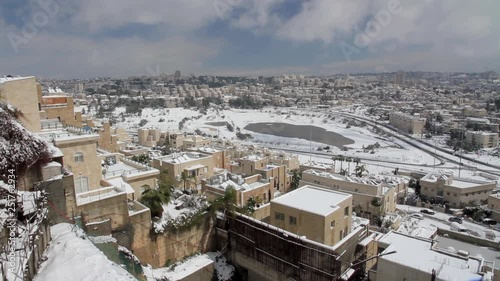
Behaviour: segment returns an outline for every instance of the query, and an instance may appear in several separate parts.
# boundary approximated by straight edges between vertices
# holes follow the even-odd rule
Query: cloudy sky
[[[378,72],[402,70],[444,71],[473,71],[500,70],[500,1],[494,0],[227,0],[0,0],[0,75],[13,74],[61,78],[108,76],[154,75],[163,72],[170,74],[179,68],[184,74],[269,75],[288,73],[300,73],[308,75],[357,72]]]

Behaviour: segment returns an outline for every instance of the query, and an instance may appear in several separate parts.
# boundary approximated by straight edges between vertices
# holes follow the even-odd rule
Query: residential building
[[[262,176],[257,174],[252,176],[246,177],[239,175],[227,173],[216,175],[207,180],[202,180],[202,193],[211,198],[216,198],[224,195],[226,190],[229,188],[234,188],[236,192],[236,206],[244,206],[250,198],[254,198],[258,205],[267,203],[274,198],[274,190],[271,184],[268,180],[262,178]]]
[[[181,153],[175,153],[157,158],[152,160],[152,166],[162,172],[166,172],[169,178],[177,184],[185,186],[188,188],[200,188],[201,180],[209,178],[214,175],[214,160],[213,156],[196,152],[183,152]],[[184,176],[186,180],[182,180]]]
[[[405,72],[401,70],[397,72],[396,71],[395,78],[395,84],[400,85],[406,84],[405,83]]]
[[[259,154],[251,154],[240,158],[234,159],[230,167],[232,173],[239,174],[245,176],[250,175],[261,174],[264,178],[269,179],[274,179],[274,188],[282,193],[286,192],[290,189],[291,181],[291,176],[287,172],[287,167],[283,165],[278,165],[268,164],[269,160],[267,156],[262,156]]]
[[[481,256],[469,256],[468,252],[462,251],[457,251],[452,248],[439,248],[433,240],[409,236],[396,232],[391,231],[378,240],[379,254],[388,254],[382,256],[377,259],[376,269],[370,272],[370,280],[381,281],[420,280],[440,280],[444,281],[465,280],[493,280],[492,276],[494,261],[485,261]]]
[[[103,168],[103,180],[114,186],[118,187],[126,191],[129,199],[134,200],[140,200],[142,196],[142,192],[147,188],[153,188],[157,186],[157,179],[160,173],[157,169],[145,165],[124,157],[124,155],[117,153],[112,153],[99,149],[98,152],[98,156],[101,161]]]
[[[39,132],[41,129],[40,115],[42,114],[40,105],[41,95],[41,90],[40,86],[37,82],[35,77],[0,77],[0,99],[4,102],[9,103],[14,106],[22,112],[23,112],[23,116],[20,120],[23,125],[28,130],[32,132]]]
[[[332,190],[336,190],[353,195],[353,210],[359,216],[371,219],[378,217],[383,216],[387,213],[395,213],[398,198],[405,198],[407,191],[407,182],[401,177],[393,176],[371,175],[365,177],[347,176],[315,170],[310,170],[303,171],[300,186],[309,185],[318,185]]]
[[[212,155],[214,162],[214,168],[219,169],[228,170],[229,172],[232,156],[232,152],[229,150],[225,148],[203,147],[196,147],[190,150],[210,155]]]
[[[472,202],[479,203],[486,201],[494,188],[496,187],[496,183],[492,181],[481,181],[462,178],[453,179],[453,173],[439,172],[431,172],[419,180],[421,188],[421,194],[426,196],[429,198],[433,198],[438,202],[447,202],[456,207]]]
[[[488,197],[488,201],[487,203],[488,209],[492,211],[491,218],[492,218],[498,222],[500,222],[500,194],[498,193],[494,194],[490,194]]]
[[[153,129],[141,128],[139,129],[138,130],[138,141],[139,145],[145,146],[148,147],[155,147],[159,145],[161,141],[160,137],[161,137],[162,134],[160,130],[156,129]]]
[[[416,116],[410,115],[400,112],[391,112],[389,115],[389,124],[407,133],[412,134],[422,134],[422,133],[427,119]]]
[[[192,148],[201,147],[205,147],[210,145],[212,141],[211,140],[211,139],[205,137],[194,135],[196,136],[189,136],[184,139],[182,145],[183,150],[187,150]]]
[[[97,143],[99,139],[99,135],[95,134],[64,130],[59,130],[55,131],[43,132],[39,136],[53,143],[62,153],[64,155],[63,160],[64,167],[73,173],[75,182],[75,190],[76,194],[100,188],[100,184],[102,176],[101,162],[97,155]]]
[[[500,134],[491,132],[475,131],[467,131],[465,135],[467,143],[473,146],[476,146],[481,149],[488,148],[494,148],[498,146],[499,140],[499,135]]]
[[[167,141],[169,145],[173,148],[181,148],[183,145],[183,141],[186,137],[185,133],[184,132],[176,131],[171,131],[167,132]]]
[[[348,235],[351,231],[352,195],[315,186],[307,185],[271,200],[271,209],[270,224],[300,236],[305,236],[309,239],[326,245],[333,246]]]

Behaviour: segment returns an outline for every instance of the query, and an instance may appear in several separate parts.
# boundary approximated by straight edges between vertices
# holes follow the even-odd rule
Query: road
[[[465,168],[474,169],[478,171],[484,172],[500,176],[500,167],[471,158],[462,156],[460,161],[460,157],[454,155],[445,149],[425,142],[408,135],[402,133],[384,123],[378,122],[365,117],[343,112],[339,115],[342,115],[359,121],[363,121],[372,126],[382,130],[393,137],[398,139],[431,155],[455,164],[460,165]],[[465,165],[462,161],[464,159],[479,166],[475,166]],[[489,168],[495,169],[493,171]]]

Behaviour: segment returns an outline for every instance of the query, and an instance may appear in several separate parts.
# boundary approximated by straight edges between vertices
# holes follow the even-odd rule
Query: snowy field
[[[138,280],[120,266],[110,260],[85,237],[85,233],[81,229],[75,228],[72,224],[63,223],[51,226],[51,232],[52,240],[45,254],[46,258],[34,279],[35,281],[74,280],[105,281],[114,280],[118,281],[133,280]]]
[[[341,154],[346,156],[368,158],[379,161],[389,161],[399,163],[425,164],[432,165],[435,159],[430,155],[393,138],[378,136],[366,127],[354,127],[346,128],[347,124],[343,123],[343,117],[337,116],[338,112],[328,111],[312,111],[308,109],[266,108],[259,110],[247,110],[229,109],[221,111],[209,110],[206,116],[197,111],[180,108],[167,108],[165,109],[143,109],[141,116],[126,117],[124,122],[119,122],[119,126],[123,127],[132,132],[136,132],[139,123],[143,118],[149,122],[143,127],[156,128],[163,130],[178,130],[180,121],[186,117],[191,119],[184,124],[183,131],[192,132],[198,129],[203,133],[231,140],[236,140],[236,127],[240,128],[242,133],[250,133],[254,139],[244,142],[263,145],[280,147],[286,149],[308,151],[312,148],[315,152],[320,147],[325,148],[327,144],[312,142],[304,139],[280,137],[269,134],[256,133],[244,129],[248,124],[259,123],[285,123],[297,125],[313,125],[341,135],[355,142],[346,146],[350,150],[344,151],[334,146],[330,146],[331,156]],[[226,126],[215,126],[206,124],[212,122],[226,122],[232,124],[235,130],[231,133]],[[362,148],[379,143],[381,148],[375,149],[373,154],[367,152],[363,152]],[[124,112],[125,108],[117,108],[114,113],[117,117]]]

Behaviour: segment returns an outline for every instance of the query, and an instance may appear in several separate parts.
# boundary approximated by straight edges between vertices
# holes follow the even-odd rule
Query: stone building
[[[348,235],[351,231],[352,195],[324,188],[307,185],[272,200],[271,207],[270,224],[300,236],[305,236],[309,239],[329,246],[333,246]]]

